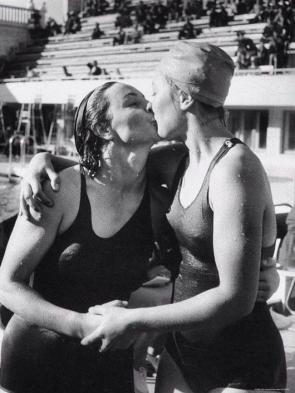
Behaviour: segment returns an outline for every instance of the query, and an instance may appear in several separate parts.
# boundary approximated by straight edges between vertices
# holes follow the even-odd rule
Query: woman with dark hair
[[[138,288],[146,278],[153,246],[153,235],[150,217],[150,202],[146,184],[145,165],[151,145],[158,139],[153,115],[146,110],[147,102],[143,95],[131,86],[109,82],[91,92],[82,102],[76,116],[75,132],[76,144],[82,163],[61,172],[62,185],[59,193],[53,193],[48,183],[44,187],[54,202],[53,209],[43,207],[41,217],[33,210],[31,220],[26,220],[23,215],[18,217],[7,247],[0,270],[0,302],[14,313],[5,330],[2,347],[1,372],[1,386],[11,392],[18,393],[98,393],[133,393],[132,349],[117,350],[106,354],[99,353],[97,345],[83,346],[79,342],[99,325],[101,317],[88,313],[88,308],[94,304],[106,303],[115,299],[128,300],[131,292]]]
[[[176,150],[172,151],[168,166],[167,154],[162,154],[150,174],[161,170],[164,188],[175,189],[165,180],[171,171],[170,164],[174,158],[181,180],[176,184],[176,194],[167,216],[179,243],[182,256],[179,274],[175,281],[174,304],[132,310],[119,307],[94,306],[89,312],[100,314],[102,320],[98,328],[82,340],[83,345],[90,345],[98,340],[102,341],[101,351],[105,353],[108,349],[127,348],[144,332],[171,332],[161,359],[156,390],[161,393],[174,392],[195,392],[219,391],[233,388],[242,390],[281,388],[285,387],[285,368],[283,348],[279,335],[271,319],[265,302],[257,303],[257,296],[260,259],[271,256],[275,239],[275,221],[270,191],[266,176],[258,160],[246,146],[232,136],[225,128],[223,104],[228,91],[233,71],[233,64],[230,58],[217,47],[180,42],[176,45],[163,60],[154,82],[152,106],[158,125],[158,133],[163,138],[184,141],[187,147],[180,160]],[[113,121],[120,121],[121,107],[112,106]],[[117,166],[118,174],[123,171]]]
[[[179,274],[175,282],[174,303],[155,307],[132,309],[97,306],[90,310],[104,318],[96,331],[81,341],[86,346],[98,339],[102,341],[102,352],[129,344],[132,336],[134,341],[141,332],[170,332],[159,366],[156,392],[233,392],[286,389],[286,366],[283,344],[279,333],[272,319],[266,302],[256,302],[260,260],[273,254],[276,237],[276,223],[270,187],[264,170],[258,159],[246,145],[229,133],[225,125],[223,104],[228,93],[234,70],[233,60],[217,46],[179,41],[163,58],[153,82],[153,94],[150,108],[154,112],[160,138],[183,140],[189,152],[182,162],[183,171],[167,218],[175,233],[182,256]]]

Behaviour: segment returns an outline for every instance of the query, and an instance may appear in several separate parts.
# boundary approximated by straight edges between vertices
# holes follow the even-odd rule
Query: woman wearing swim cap
[[[180,42],[163,58],[153,82],[153,92],[151,107],[158,125],[158,134],[165,139],[176,139],[185,143],[189,153],[183,164],[184,171],[167,217],[176,235],[182,256],[180,271],[175,283],[174,304],[145,309],[127,310],[105,310],[97,306],[96,311],[105,317],[97,332],[99,337],[103,339],[103,350],[115,348],[124,335],[153,331],[171,332],[160,362],[158,383],[156,391],[161,393],[181,391],[204,392],[234,388],[243,390],[266,389],[283,389],[286,385],[286,371],[284,351],[280,335],[272,320],[266,302],[256,302],[260,257],[273,255],[276,236],[276,223],[270,187],[265,173],[259,160],[248,147],[229,133],[225,126],[223,105],[229,90],[234,68],[231,58],[218,47],[185,42]],[[84,342],[92,342],[86,338]]]
[[[286,369],[283,345],[279,334],[272,320],[265,302],[256,302],[260,261],[261,257],[272,255],[276,236],[276,224],[270,189],[266,175],[259,161],[249,148],[231,135],[225,127],[223,105],[229,89],[234,67],[231,58],[216,46],[184,42],[180,42],[163,58],[153,82],[153,93],[151,107],[158,125],[158,133],[162,138],[183,141],[189,152],[180,165],[183,173],[167,218],[176,235],[182,256],[180,273],[175,282],[174,304],[130,310],[121,308],[96,306],[90,310],[103,316],[103,321],[96,331],[82,341],[85,346],[98,339],[102,339],[102,351],[124,346],[143,332],[170,332],[159,366],[156,392],[204,392],[237,389],[248,391],[260,389],[284,389],[286,384]]]

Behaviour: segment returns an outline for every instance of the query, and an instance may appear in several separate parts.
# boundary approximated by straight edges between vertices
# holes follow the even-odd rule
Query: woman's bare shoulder
[[[44,185],[44,190],[47,195],[53,202],[53,207],[48,208],[46,207],[42,207],[42,213],[44,217],[53,213],[55,213],[63,216],[67,216],[72,210],[76,205],[79,198],[80,192],[80,182],[81,184],[80,175],[80,169],[79,164],[62,170],[59,174],[60,178],[60,188],[58,192],[54,191],[51,186],[49,181],[46,181]]]
[[[76,165],[65,169],[59,172],[60,182],[60,188],[58,192],[53,191],[49,181],[46,181],[44,185],[44,189],[46,193],[55,203],[62,202],[71,198],[72,193],[76,193],[77,190],[80,186],[80,165]]]
[[[236,145],[218,163],[214,168],[210,180],[210,201],[221,198],[227,199],[236,196],[234,200],[239,201],[242,203],[246,202],[255,205],[260,208],[264,208],[266,202],[269,198],[269,187],[267,177],[263,167],[258,157],[245,145]]]
[[[260,181],[264,182],[265,176],[265,172],[262,164],[259,159],[255,154],[250,148],[243,144],[238,144],[233,147],[226,155],[223,159],[221,159],[215,167],[213,173],[213,177],[220,177],[225,179],[233,177],[237,180],[240,178],[246,180],[251,181],[251,179],[259,182]]]

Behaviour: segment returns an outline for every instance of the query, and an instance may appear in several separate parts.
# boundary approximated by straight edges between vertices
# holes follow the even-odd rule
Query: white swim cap
[[[162,73],[174,81],[180,87],[185,86],[189,86],[189,90],[193,97],[206,104],[216,107],[224,106],[223,105],[229,90],[230,84],[234,71],[234,63],[228,54],[218,47],[213,45],[193,42],[180,41],[162,58],[159,68]]]

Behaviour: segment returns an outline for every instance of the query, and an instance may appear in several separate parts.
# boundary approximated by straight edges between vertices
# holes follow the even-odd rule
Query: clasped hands
[[[135,344],[135,343],[142,333],[131,328],[130,323],[131,319],[129,314],[133,313],[131,309],[127,309],[128,302],[117,300],[101,305],[96,305],[89,308],[88,313],[102,317],[97,327],[90,333],[80,340],[82,345],[89,345],[95,343],[102,343],[98,351],[103,352],[113,349],[125,349]]]

